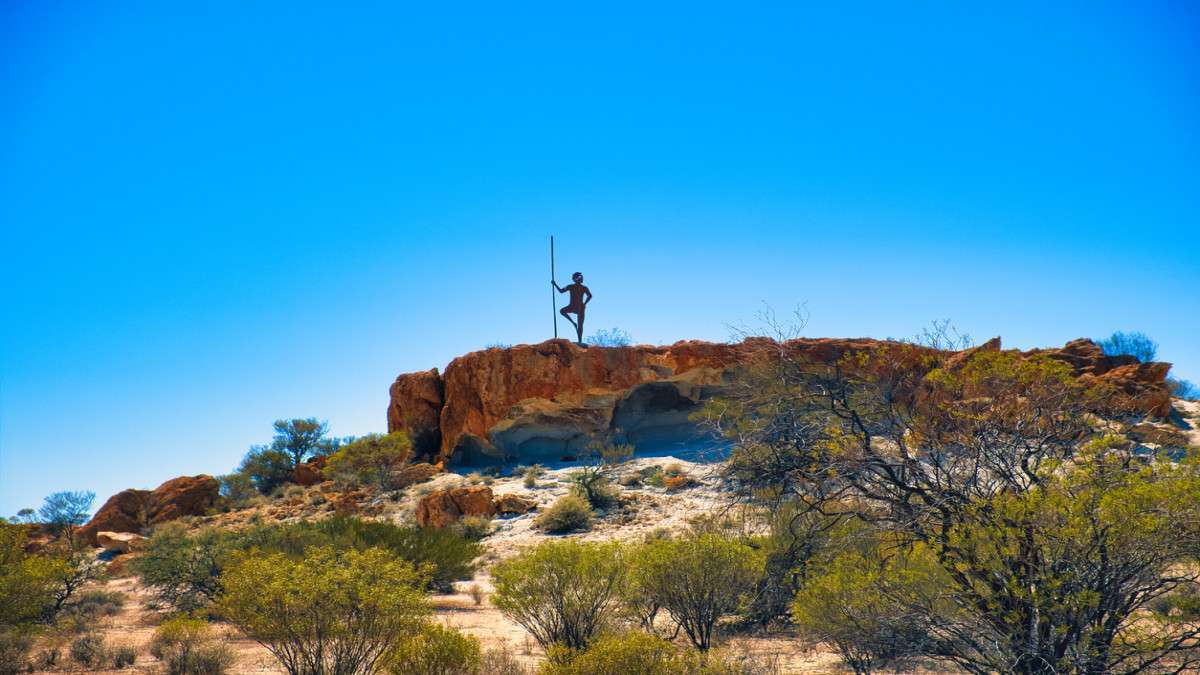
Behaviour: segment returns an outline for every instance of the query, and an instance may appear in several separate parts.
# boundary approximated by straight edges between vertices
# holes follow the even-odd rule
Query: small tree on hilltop
[[[288,454],[294,467],[312,456],[326,454],[332,449],[335,443],[332,439],[326,438],[328,422],[319,422],[315,417],[305,419],[277,420],[274,422],[275,436],[271,448]]]
[[[1157,354],[1158,344],[1142,332],[1131,332],[1127,333],[1118,331],[1098,342],[1105,354],[1110,356],[1125,355],[1133,356],[1142,362],[1149,362],[1154,360]]]
[[[64,491],[51,494],[45,498],[43,506],[37,511],[40,519],[53,533],[64,535],[73,549],[75,529],[86,522],[89,516],[95,496],[94,492],[86,491],[75,492],[71,491]]]

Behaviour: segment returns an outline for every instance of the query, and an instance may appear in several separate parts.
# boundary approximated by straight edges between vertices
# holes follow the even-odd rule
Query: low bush
[[[131,568],[152,591],[160,603],[182,612],[192,612],[208,606],[221,591],[221,576],[226,556],[235,548],[230,534],[210,529],[191,535],[183,526],[169,523],[155,529],[140,556],[133,561]]]
[[[678,650],[671,642],[641,632],[630,632],[625,634],[609,635],[600,638],[587,650],[574,654],[565,654],[550,662],[542,670],[542,675],[609,675],[615,673],[637,673],[643,675],[675,675],[683,672],[684,664],[680,662]]]
[[[479,672],[483,675],[529,675],[530,671],[521,661],[506,645],[502,647],[488,650],[482,654]]]
[[[252,548],[283,553],[293,557],[302,557],[308,548],[315,546],[330,546],[339,550],[363,550],[374,547],[382,548],[429,572],[428,588],[440,592],[451,592],[455,581],[470,579],[474,572],[474,561],[483,551],[479,543],[468,540],[452,529],[404,527],[387,522],[367,521],[352,517],[340,516],[314,522],[303,522],[254,528],[240,536],[237,545],[242,551]]]
[[[99,668],[107,659],[107,652],[103,637],[95,634],[88,634],[76,638],[71,644],[69,652],[72,659],[81,665],[88,668]]]
[[[386,435],[371,434],[361,437],[342,447],[336,452],[329,456],[324,471],[325,475],[344,483],[369,485],[388,490],[396,487],[392,482],[393,474],[403,468],[411,458],[413,449],[409,435],[401,430]]]
[[[478,640],[459,631],[433,623],[427,623],[414,633],[402,639],[391,653],[389,670],[392,675],[474,675],[480,672],[481,652]]]
[[[243,460],[236,473],[247,476],[260,494],[270,495],[280,486],[293,481],[295,465],[291,456],[284,451],[267,446],[256,446],[250,450]]]
[[[223,675],[233,664],[234,656],[229,648],[215,640],[208,624],[202,620],[185,617],[176,617],[163,622],[157,629],[150,645],[151,654],[162,661],[167,675]]]
[[[713,644],[717,624],[722,618],[732,615],[752,592],[761,575],[763,564],[761,552],[736,539],[712,534],[699,534],[671,540],[653,541],[640,546],[632,552],[631,594],[666,611],[698,650],[707,651]]]
[[[553,504],[542,512],[535,520],[535,525],[549,534],[561,534],[578,531],[585,531],[591,528],[594,516],[592,509],[586,500],[575,494],[569,494],[560,498]]]
[[[28,654],[32,646],[32,639],[26,631],[7,627],[0,627],[0,675],[14,675],[26,671]]]
[[[74,601],[64,606],[63,613],[83,621],[91,621],[104,616],[113,616],[120,612],[126,602],[126,597],[123,593],[116,591],[94,590],[83,593]]]
[[[230,510],[237,510],[250,506],[260,494],[255,486],[254,481],[248,473],[239,471],[219,477],[220,487],[220,494],[224,501],[224,506]]]
[[[375,672],[409,632],[418,627],[428,612],[423,589],[427,584],[427,571],[382,548],[373,547],[360,551],[322,546],[308,548],[299,559],[279,553],[253,552],[236,554],[224,576],[224,591],[217,604],[222,616],[251,638],[264,645],[288,672],[344,673]]]
[[[478,541],[489,535],[492,530],[492,520],[486,516],[478,515],[463,516],[453,528],[465,539],[471,541]]]
[[[492,571],[495,588],[491,601],[502,613],[525,628],[545,649],[557,644],[575,650],[585,648],[618,615],[625,576],[625,561],[617,544],[584,543],[568,540],[550,540],[497,564]]]
[[[122,669],[133,666],[136,662],[137,652],[134,647],[127,645],[124,645],[113,648],[111,655],[111,664],[113,669]]]

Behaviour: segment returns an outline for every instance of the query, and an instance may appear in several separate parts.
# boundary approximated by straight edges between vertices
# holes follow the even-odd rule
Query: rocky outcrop
[[[397,378],[390,388],[390,402],[388,412],[388,430],[403,429],[407,431],[413,443],[415,457],[436,456],[440,452],[442,441],[440,417],[443,409],[444,398],[443,379],[436,368],[427,371],[407,374]]]
[[[474,516],[493,517],[497,513],[491,488],[484,486],[470,486],[437,491],[425,496],[418,502],[415,516],[418,527],[444,528],[454,524],[463,516]]]
[[[219,495],[219,482],[210,475],[182,476],[168,481],[151,491],[147,490],[129,489],[112,496],[78,532],[83,540],[94,546],[98,545],[98,534],[102,531],[118,533],[141,533],[145,527],[191,515],[202,515],[214,505]]]
[[[141,548],[147,538],[139,534],[124,532],[99,531],[96,536],[97,544],[107,551],[111,551],[119,553],[126,553]]]
[[[495,497],[493,502],[497,513],[503,515],[518,515],[526,513],[537,508],[537,502],[514,494],[503,494]]]
[[[310,460],[301,463],[296,466],[293,472],[293,480],[296,484],[307,487],[321,483],[325,480],[323,471],[327,462],[326,456],[317,456]]]
[[[740,343],[678,342],[670,346],[580,347],[566,340],[552,340],[537,344],[482,350],[454,359],[440,377],[437,370],[400,375],[392,386],[388,415],[388,431],[406,430],[421,441],[431,462],[446,464],[487,464],[512,459],[533,463],[575,456],[597,437],[632,443],[640,449],[706,442],[704,430],[688,418],[706,401],[737,381],[739,373],[756,359],[782,354],[816,364],[833,364],[849,353],[873,350],[887,343],[871,339],[796,339],[780,343],[766,338],[750,338]],[[1169,363],[1139,363],[1132,357],[1108,357],[1091,341],[1082,338],[1057,349],[1033,351],[1070,364],[1077,376],[1102,380],[1127,397],[1128,409],[1163,417],[1170,412],[1170,397],[1164,382]],[[956,367],[978,352],[1001,350],[1000,338],[963,352],[930,351],[947,367]]]

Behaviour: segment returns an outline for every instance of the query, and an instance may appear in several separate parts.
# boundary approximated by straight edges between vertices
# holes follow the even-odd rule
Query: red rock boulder
[[[445,528],[452,525],[466,515],[492,517],[496,515],[496,509],[491,488],[484,486],[470,486],[436,491],[422,498],[418,503],[416,511],[416,521],[419,527]]]
[[[98,544],[97,537],[99,531],[140,533],[145,527],[191,515],[203,515],[214,505],[219,495],[219,482],[210,475],[182,476],[168,481],[151,491],[134,489],[125,490],[111,497],[78,532],[82,540],[94,546]]]

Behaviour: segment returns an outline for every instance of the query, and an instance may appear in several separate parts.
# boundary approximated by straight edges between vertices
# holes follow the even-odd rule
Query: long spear
[[[555,290],[552,285],[551,298],[552,296],[552,316],[554,324],[554,338],[558,339],[557,326],[557,316]],[[554,241],[553,234],[550,237],[550,257],[552,278],[552,282],[555,282]]]

